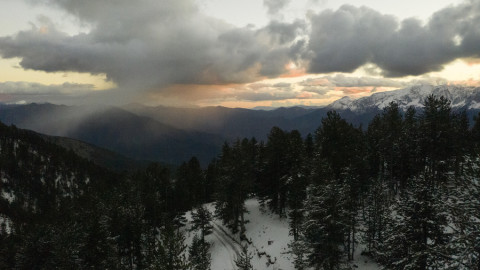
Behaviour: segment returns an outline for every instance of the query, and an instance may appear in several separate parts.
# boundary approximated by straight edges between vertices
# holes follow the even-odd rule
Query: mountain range
[[[329,110],[336,110],[344,118],[355,125],[367,126],[371,119],[392,101],[398,103],[402,109],[412,106],[421,108],[423,100],[429,95],[443,96],[451,100],[453,110],[466,110],[471,120],[480,110],[480,88],[443,85],[439,86],[425,85],[418,85],[398,90],[375,93],[370,96],[357,99],[344,97],[324,107],[284,107],[271,110],[258,110],[220,107],[188,108],[179,108],[162,106],[152,107],[136,104],[131,104],[120,107],[69,106],[49,104],[0,105],[0,121],[48,135],[57,136],[56,142],[71,145],[57,138],[65,137],[85,142],[120,154],[128,159],[159,161],[177,165],[195,155],[204,166],[218,154],[223,143],[246,137],[254,137],[258,140],[265,140],[271,128],[276,126],[286,130],[298,129],[302,135],[313,133],[321,124],[321,120]],[[117,163],[111,159],[109,163]],[[118,161],[119,165],[125,161]]]
[[[362,113],[374,109],[382,109],[387,106],[390,102],[397,102],[400,108],[405,109],[411,106],[416,107],[422,107],[422,103],[428,95],[443,96],[450,100],[452,108],[463,110],[476,110],[480,109],[480,87],[466,87],[443,85],[438,86],[428,85],[417,85],[393,91],[375,93],[370,96],[357,99],[353,99],[349,97],[344,97],[327,106],[329,108],[341,111],[344,110],[349,110],[358,113]]]

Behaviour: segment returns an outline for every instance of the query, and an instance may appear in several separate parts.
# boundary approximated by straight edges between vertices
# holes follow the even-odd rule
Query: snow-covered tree
[[[454,185],[451,189],[451,192],[445,202],[445,206],[448,206],[450,227],[452,236],[448,245],[448,249],[445,255],[453,259],[449,265],[450,269],[480,269],[480,177],[478,165],[479,160],[474,160],[466,159],[470,165],[464,171],[463,176],[456,180]]]
[[[447,223],[447,216],[443,206],[443,196],[439,189],[434,192],[432,188],[431,180],[421,175],[411,181],[408,188],[398,199],[395,205],[391,210],[384,241],[380,243],[377,252],[378,257],[383,264],[389,269],[413,269],[418,270],[433,269],[437,269],[448,262],[449,258],[443,256],[450,236],[446,233]]]
[[[195,235],[192,242],[191,246],[189,248],[189,254],[190,270],[209,270],[211,263],[211,255],[209,251],[211,244],[207,242],[205,242],[202,238]]]
[[[300,270],[304,270],[308,269],[309,264],[307,256],[308,247],[303,236],[301,235],[300,234],[298,238],[293,240],[289,245],[289,247],[293,256],[293,262],[295,269]]]
[[[317,269],[334,270],[342,266],[346,260],[346,253],[344,249],[345,239],[345,234],[348,230],[347,217],[345,210],[345,198],[344,187],[340,184],[331,181],[322,186],[312,185],[307,189],[307,198],[305,204],[305,217],[301,229],[301,235],[299,244],[304,244],[309,265]],[[297,256],[298,260],[301,257]]]
[[[235,261],[235,265],[237,266],[237,270],[253,270],[253,267],[251,263],[253,256],[252,254],[248,252],[248,248],[247,245],[243,245],[245,246],[242,246],[242,251]]]
[[[379,243],[383,242],[386,225],[387,217],[390,213],[389,204],[390,206],[388,184],[380,177],[372,182],[370,189],[365,199],[364,220],[365,229],[363,238],[367,246],[367,250],[370,252],[375,252]]]

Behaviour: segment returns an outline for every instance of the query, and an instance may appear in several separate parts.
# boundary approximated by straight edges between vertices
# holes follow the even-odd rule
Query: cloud
[[[341,87],[396,87],[400,87],[405,86],[405,82],[399,80],[386,78],[370,77],[364,77],[366,76],[359,77],[351,76],[347,76],[343,74],[338,74],[334,76],[323,76],[315,78],[308,79],[300,83],[300,85],[305,86],[318,86]]]
[[[285,66],[291,59],[293,43],[298,34],[299,29],[305,27],[301,22],[285,23],[273,22],[262,29],[237,28],[224,22],[204,15],[197,8],[194,0],[143,0],[137,1],[115,0],[81,1],[67,0],[42,0],[45,4],[57,6],[75,16],[85,25],[89,25],[89,32],[72,35],[59,31],[53,23],[46,23],[44,19],[29,30],[22,31],[14,36],[0,37],[0,55],[5,58],[21,57],[20,64],[22,68],[52,72],[75,71],[96,74],[104,74],[121,88],[130,91],[145,89],[156,90],[172,84],[220,84],[252,82],[265,77],[275,77],[285,72]]]
[[[302,35],[305,34],[306,24],[303,20],[296,20],[291,23],[287,23],[274,20],[272,21],[266,26],[258,31],[257,35],[262,37],[268,39],[268,43],[274,45],[278,45],[289,44]]]
[[[46,85],[37,83],[27,82],[0,82],[0,94],[18,94],[27,95],[50,94],[78,95],[87,93],[94,90],[94,86],[90,84],[62,83],[64,84]]]
[[[94,94],[95,87],[90,84],[84,84],[68,83],[47,85],[38,83],[26,82],[0,82],[0,102],[18,104],[36,102],[57,102],[65,104],[71,104],[73,100],[85,99]]]
[[[325,96],[331,89],[328,87],[320,86],[305,86],[302,88],[303,92],[315,93],[321,96]]]
[[[334,90],[343,92],[343,95],[351,96],[354,95],[363,95],[371,93],[377,91],[378,89],[379,88],[375,87],[373,89],[369,87],[348,87],[344,88],[339,88]],[[382,89],[382,91],[385,91],[387,89]]]
[[[295,99],[302,99],[321,98],[325,93],[318,92],[314,91],[307,91],[304,89],[295,89],[295,85],[290,83],[281,82],[273,84],[261,83],[255,83],[244,85],[239,86],[227,95],[224,96],[224,98],[235,98],[236,100],[253,101],[277,101]]]
[[[274,15],[276,14],[280,11],[287,5],[289,4],[290,0],[264,0],[263,2],[265,7],[267,7],[268,11],[268,12],[270,15]]]
[[[382,14],[370,8],[345,5],[336,11],[328,10],[311,16],[310,20],[312,29],[308,45],[310,65],[309,72],[316,73],[341,72],[351,72],[368,63],[376,64],[383,72],[384,76],[397,77],[409,75],[418,75],[441,70],[443,66],[457,58],[480,56],[480,31],[477,27],[480,23],[480,2],[472,0],[457,6],[451,6],[436,12],[426,24],[411,18],[399,22],[395,17]]]

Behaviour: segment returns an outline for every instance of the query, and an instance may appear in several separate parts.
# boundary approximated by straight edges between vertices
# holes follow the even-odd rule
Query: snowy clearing
[[[253,256],[252,263],[255,270],[294,270],[293,262],[293,258],[289,251],[288,244],[293,240],[289,233],[288,220],[269,213],[268,211],[262,212],[260,204],[257,199],[249,199],[244,203],[248,212],[245,217],[248,222],[246,225],[246,237],[252,243],[248,245],[248,252]],[[241,245],[247,244],[244,240],[241,244],[238,235],[232,235],[228,229],[217,219],[213,219],[213,233],[207,236],[206,240],[213,244],[211,248],[212,263],[211,270],[231,270],[236,269],[235,260],[241,252]],[[355,260],[352,264],[356,269],[363,270],[378,270],[382,268],[369,258],[361,255],[363,248],[359,243],[355,256]],[[190,244],[196,232],[188,232],[186,244]],[[214,210],[213,204],[206,204],[207,209],[213,214]],[[191,221],[191,214],[189,211],[186,215],[187,220]]]

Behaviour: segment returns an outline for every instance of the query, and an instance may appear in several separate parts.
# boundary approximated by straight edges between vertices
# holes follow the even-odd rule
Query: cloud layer
[[[88,93],[94,89],[94,86],[90,84],[84,84],[68,83],[53,85],[46,85],[37,83],[27,82],[0,82],[0,94],[29,94],[33,95],[42,94],[55,94],[76,95]]]
[[[72,35],[60,31],[47,18],[43,18],[29,30],[22,31],[14,36],[0,37],[0,55],[5,58],[21,58],[20,64],[23,68],[51,72],[71,71],[104,74],[122,89],[132,95],[138,91],[162,91],[170,85],[214,85],[251,83],[266,78],[274,78],[289,73],[287,65],[294,63],[308,73],[317,74],[336,72],[351,72],[367,64],[377,66],[385,77],[400,77],[408,75],[419,75],[440,70],[447,64],[458,58],[468,58],[476,62],[480,57],[480,0],[469,0],[460,5],[448,7],[437,12],[425,23],[415,19],[399,20],[366,7],[343,6],[337,10],[327,10],[310,14],[308,18],[289,22],[272,21],[266,26],[256,29],[249,27],[239,28],[201,13],[193,0],[91,0],[87,1],[65,0],[41,0],[43,4],[57,7],[72,15],[89,28],[88,32]],[[259,91],[247,87],[233,96],[247,100],[279,99],[303,96],[290,87],[284,88],[275,87]],[[370,78],[358,79],[334,77],[328,77],[328,83],[348,87],[367,85],[374,87],[400,87],[401,83],[386,79],[374,81]],[[272,16],[288,4],[288,0],[276,1],[264,0],[264,4]],[[319,86],[309,85],[310,93],[325,93]]]
[[[90,95],[95,88],[94,85],[88,84],[83,84],[69,83],[45,85],[44,84],[28,82],[0,82],[0,102],[5,103],[25,103],[38,102],[57,102],[65,104],[70,104],[72,99],[77,98],[84,98]]]

